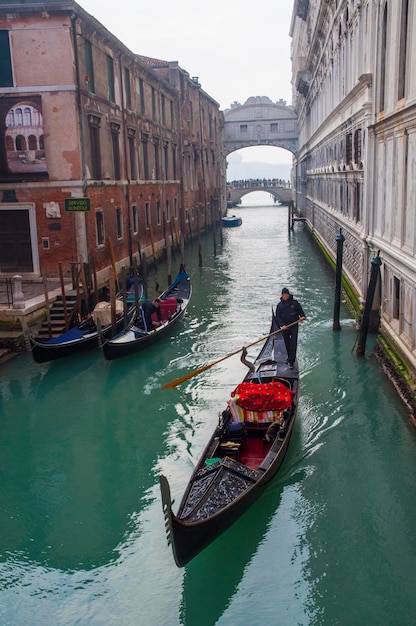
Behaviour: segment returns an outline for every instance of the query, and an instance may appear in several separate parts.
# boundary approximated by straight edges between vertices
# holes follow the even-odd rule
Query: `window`
[[[117,238],[121,239],[123,235],[122,220],[122,210],[119,206],[116,209],[116,218]]]
[[[270,132],[278,132],[278,123],[271,123],[270,126]]]
[[[164,142],[163,150],[164,154],[164,178],[165,180],[169,180],[169,157],[168,142]]]
[[[159,149],[159,143],[157,138],[154,138],[154,172],[155,178],[156,180],[160,180],[160,170]]]
[[[170,101],[170,125],[172,129],[174,126],[175,117],[174,112],[174,105],[173,101]]]
[[[156,120],[156,93],[154,88],[152,86],[151,90],[152,104],[152,119],[155,120]]]
[[[99,246],[104,245],[105,240],[104,223],[104,217],[102,211],[97,211],[96,214],[96,229],[97,243]]]
[[[354,162],[358,165],[361,161],[361,153],[362,149],[361,142],[361,129],[357,129],[354,134]]]
[[[111,123],[111,135],[112,149],[113,161],[114,179],[118,181],[121,177],[120,164],[120,151],[119,140],[120,126],[115,123]]]
[[[143,167],[143,180],[149,180],[149,170],[148,147],[148,134],[146,133],[142,133],[141,140],[142,145]]]
[[[131,93],[130,74],[129,69],[125,67],[124,72],[125,89],[126,107],[131,110]]]
[[[399,319],[400,315],[400,279],[394,276],[393,279],[393,318],[398,319]]]
[[[157,224],[160,225],[161,221],[160,205],[160,201],[157,201],[156,204],[156,212]]]
[[[138,206],[134,205],[132,207],[132,219],[133,233],[136,234],[138,233],[138,212],[137,207]]]
[[[402,0],[401,12],[400,29],[399,56],[398,90],[398,99],[404,98],[405,93],[406,66],[408,27],[408,19],[409,5],[408,0]]]
[[[108,91],[108,97],[111,102],[115,102],[115,90],[114,67],[114,62],[113,57],[107,56],[107,69]]]
[[[174,214],[175,220],[178,216],[178,212],[177,199],[175,196],[174,201]]]
[[[13,80],[11,60],[9,37],[9,31],[5,30],[0,30],[0,87],[13,87]]]
[[[248,129],[248,128],[247,124],[240,124],[240,132],[245,133],[247,133]]]
[[[149,202],[146,202],[145,205],[145,221],[146,229],[149,229],[150,227],[150,206]]]
[[[352,163],[352,133],[348,133],[346,137],[346,152],[345,157],[347,165],[348,164]]]
[[[92,45],[89,40],[85,40],[85,55],[86,71],[86,75],[85,80],[89,91],[93,93],[95,92],[94,75],[93,60],[92,49]]]
[[[101,162],[100,139],[100,118],[91,114],[89,118],[90,150],[91,150],[91,161],[90,165],[91,177],[96,180],[101,179],[102,177]]]
[[[169,222],[170,220],[170,212],[169,199],[166,199],[166,221]]]
[[[166,125],[166,112],[165,97],[162,93],[161,98],[161,110],[162,124]]]
[[[387,21],[388,17],[387,12],[387,5],[386,3],[384,10],[381,37],[380,64],[380,70],[378,74],[380,78],[379,97],[379,112],[384,111],[385,101],[385,97],[386,83],[385,79],[386,67],[387,41]]]
[[[173,180],[176,180],[177,178],[177,173],[176,154],[176,145],[172,146],[172,157],[173,175]]]
[[[139,91],[140,109],[140,113],[144,115],[145,113],[145,107],[144,88],[144,84],[143,79],[139,78]]]
[[[130,180],[136,180],[137,178],[136,158],[135,145],[135,129],[128,129],[128,142],[129,152],[130,174]]]

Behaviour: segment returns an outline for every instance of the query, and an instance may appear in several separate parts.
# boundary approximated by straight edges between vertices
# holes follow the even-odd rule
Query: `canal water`
[[[341,332],[332,332],[334,280],[300,223],[288,234],[286,206],[245,204],[232,211],[242,217],[242,226],[225,230],[214,257],[212,234],[202,240],[203,267],[199,267],[197,244],[186,249],[186,264],[193,280],[193,296],[186,316],[171,340],[125,359],[105,363],[98,350],[50,364],[36,365],[26,353],[0,367],[0,625],[156,626],[339,625],[345,624],[404,626],[414,624],[416,605],[414,588],[416,508],[415,485],[416,437],[406,410],[372,355],[372,338],[368,341],[365,359],[355,357],[357,333],[347,308],[341,306]],[[268,333],[272,308],[286,285],[301,302],[308,318],[300,327],[298,354],[301,371],[301,394],[297,421],[284,465],[260,499],[234,526],[183,569],[177,569],[166,541],[158,481],[161,472],[169,478],[176,504],[227,399],[247,370],[235,355],[173,389],[161,390],[161,385],[228,354]],[[151,278],[165,287],[166,268],[161,265]],[[249,357],[254,358],[261,344],[249,348]]]

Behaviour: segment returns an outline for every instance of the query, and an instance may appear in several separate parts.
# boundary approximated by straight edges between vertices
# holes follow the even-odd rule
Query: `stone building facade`
[[[381,262],[381,297],[380,306],[382,329],[392,346],[398,349],[412,373],[416,368],[416,227],[416,3],[411,0],[295,0],[291,26],[293,103],[298,114],[299,132],[299,149],[294,164],[294,182],[297,206],[324,247],[335,259],[336,253],[336,237],[341,227],[345,238],[343,271],[363,303],[366,297],[372,261],[379,250]]]
[[[199,82],[176,64],[147,58],[132,52],[93,17],[71,0],[4,0],[0,9],[0,275],[21,274],[25,276],[58,276],[58,263],[69,275],[71,264],[82,262],[93,264],[100,282],[106,280],[112,256],[118,269],[123,265],[130,266],[134,256],[158,254],[172,240],[178,242],[220,218],[225,201],[224,165],[221,144],[222,114],[217,103],[203,91]]]

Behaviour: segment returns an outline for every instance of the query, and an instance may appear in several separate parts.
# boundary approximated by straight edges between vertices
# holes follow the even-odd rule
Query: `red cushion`
[[[292,395],[289,389],[281,382],[262,383],[244,382],[238,385],[231,395],[237,404],[243,408],[254,411],[281,410],[291,406],[292,402]]]

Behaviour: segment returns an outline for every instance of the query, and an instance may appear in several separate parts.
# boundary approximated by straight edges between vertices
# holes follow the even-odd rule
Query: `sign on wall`
[[[90,211],[90,198],[66,198],[64,202],[65,202],[65,211],[70,212],[86,212]]]

